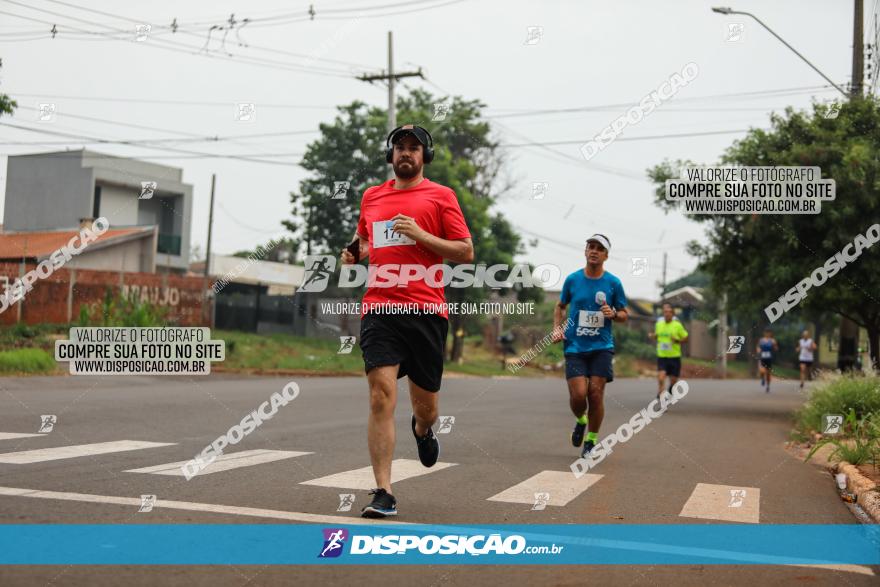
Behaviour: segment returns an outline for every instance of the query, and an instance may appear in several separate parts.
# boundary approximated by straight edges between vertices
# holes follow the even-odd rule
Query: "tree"
[[[783,294],[880,219],[880,101],[870,99],[854,99],[841,107],[837,117],[832,119],[826,106],[814,104],[811,111],[795,111],[791,108],[771,116],[771,131],[754,129],[727,149],[720,162],[725,165],[764,166],[819,166],[824,178],[833,178],[836,183],[836,201],[823,203],[820,215],[694,215],[692,219],[707,225],[708,244],[689,243],[689,251],[700,259],[700,269],[710,273],[715,289],[728,292],[730,305],[759,322],[764,320],[764,308]],[[850,319],[866,329],[869,337],[872,362],[877,365],[880,358],[880,258],[877,248],[865,250],[858,259],[819,287],[814,287],[795,309],[801,315],[815,318],[821,314],[834,313]],[[677,177],[681,166],[693,163],[667,160],[648,171],[656,186],[656,203],[669,212],[679,205],[665,201],[665,179]]]
[[[243,250],[233,253],[234,257],[248,258],[252,257],[257,260],[292,264],[296,263],[297,258],[297,254],[300,244],[297,240],[290,238],[284,238],[282,239],[272,240],[263,245],[258,245],[254,250]]]
[[[430,129],[436,144],[434,161],[424,169],[427,177],[454,190],[472,235],[477,263],[513,265],[515,255],[526,251],[522,240],[504,216],[490,210],[496,199],[512,187],[503,181],[504,156],[497,142],[492,139],[489,123],[482,118],[483,103],[458,97],[442,98],[421,90],[415,90],[397,100],[398,121],[419,124]],[[291,193],[292,217],[281,223],[306,245],[306,254],[337,254],[355,236],[360,199],[367,188],[385,181],[389,168],[384,158],[387,119],[385,110],[356,101],[340,108],[333,122],[320,125],[321,137],[308,146],[301,165],[312,175],[300,182],[299,191]],[[478,301],[486,298],[488,290],[449,288],[446,293],[448,302]],[[449,103],[445,120],[433,121],[434,103]],[[541,299],[540,287],[517,291],[519,299]],[[450,316],[450,331],[454,334],[465,325],[462,315],[454,314]],[[460,337],[454,337],[452,359],[459,358],[462,350]]]
[[[16,101],[12,99],[7,95],[3,94],[0,94],[0,117],[4,114],[13,114],[14,110],[18,105]],[[0,59],[0,69],[2,69],[2,59]]]

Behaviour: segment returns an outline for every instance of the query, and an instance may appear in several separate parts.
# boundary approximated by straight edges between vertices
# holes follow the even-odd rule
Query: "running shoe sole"
[[[397,510],[384,510],[367,506],[362,512],[361,516],[365,518],[384,518],[398,515],[397,514]]]

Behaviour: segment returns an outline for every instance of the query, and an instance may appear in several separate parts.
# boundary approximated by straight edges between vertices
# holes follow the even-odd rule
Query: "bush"
[[[823,445],[830,444],[835,446],[835,450],[827,456],[829,461],[835,459],[845,461],[854,465],[858,465],[871,461],[877,467],[877,458],[880,451],[880,427],[877,422],[878,414],[866,416],[860,420],[856,419],[854,410],[850,410],[846,417],[846,429],[852,430],[852,437],[848,439],[839,439],[830,437],[824,438],[815,445],[806,457],[805,461],[810,459]]]
[[[0,373],[46,373],[54,371],[56,366],[53,356],[41,349],[26,348],[6,351],[0,351]]]
[[[648,340],[645,334],[641,332],[623,327],[621,328],[613,328],[613,334],[615,342],[615,355],[627,355],[645,360],[654,360],[656,357],[656,348],[655,344]]]
[[[139,298],[133,294],[126,297],[119,292],[114,294],[112,290],[108,289],[103,302],[81,307],[78,326],[137,327],[167,326],[167,309],[152,304],[148,302],[141,302]]]
[[[824,414],[848,415],[852,409],[856,422],[874,414],[880,415],[880,377],[873,375],[845,374],[823,375],[821,381],[815,389],[806,403],[796,414],[796,427],[799,432],[804,433],[822,430]]]

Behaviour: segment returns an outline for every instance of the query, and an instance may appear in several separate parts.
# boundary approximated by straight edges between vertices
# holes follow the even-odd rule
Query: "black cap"
[[[429,136],[425,129],[419,126],[408,124],[397,129],[391,136],[389,142],[390,144],[394,144],[406,135],[413,135],[423,146],[428,147],[429,145]]]

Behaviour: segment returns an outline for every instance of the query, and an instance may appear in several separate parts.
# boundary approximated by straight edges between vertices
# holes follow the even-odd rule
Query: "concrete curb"
[[[857,467],[845,461],[831,462],[829,456],[835,448],[830,445],[825,445],[818,450],[809,462],[811,462],[832,474],[842,473],[847,475],[847,491],[856,495],[856,502],[866,513],[874,524],[880,524],[880,491],[872,491],[876,484],[861,473]],[[788,445],[798,459],[803,462],[811,447],[798,443],[789,443]],[[822,437],[816,433],[813,439],[813,443]]]
[[[856,495],[857,497],[856,503],[867,513],[875,524],[880,524],[880,491],[874,491],[879,486],[861,473],[857,467],[845,461],[844,460],[829,467],[835,473],[841,473],[846,475],[847,481],[847,491]]]

